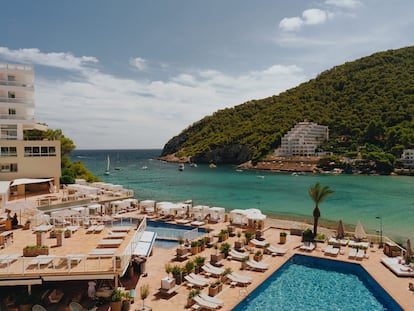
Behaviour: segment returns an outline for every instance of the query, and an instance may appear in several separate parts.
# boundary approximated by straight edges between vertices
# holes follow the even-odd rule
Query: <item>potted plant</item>
[[[213,246],[215,250],[215,253],[210,255],[210,263],[214,265],[215,264],[221,261],[224,257],[223,253],[217,253],[218,249],[218,245],[216,242]]]
[[[227,240],[228,238],[228,230],[224,229],[221,229],[221,230],[218,235],[219,239],[219,242],[222,242]]]
[[[149,284],[145,284],[141,286],[140,287],[140,297],[143,302],[141,310],[145,310],[145,303],[144,305],[145,300],[149,295]]]
[[[227,258],[228,255],[230,251],[231,247],[229,243],[222,243],[220,247],[220,252],[223,253],[225,258]]]
[[[198,241],[191,241],[191,252],[193,255],[198,254],[199,250],[199,246]]]
[[[187,306],[190,307],[194,304],[193,298],[196,296],[200,294],[200,289],[194,289],[189,292],[187,302]]]
[[[73,232],[69,229],[65,229],[64,233],[64,237],[66,238],[70,238],[72,233]]]
[[[213,297],[217,295],[222,289],[222,285],[223,286],[220,280],[218,280],[211,283],[208,289],[208,295]]]
[[[187,261],[184,267],[184,269],[187,275],[194,271],[195,263],[190,260],[188,261]]]
[[[131,297],[129,292],[124,292],[123,294],[122,307],[122,311],[128,311],[130,310],[131,302]]]
[[[302,236],[302,242],[312,242],[314,239],[313,233],[311,229],[307,229],[303,231]]]
[[[252,238],[253,238],[254,234],[254,233],[250,231],[246,231],[245,233],[246,243],[247,245]]]
[[[172,271],[172,267],[170,263],[165,263],[164,267],[165,271],[167,274],[168,277],[169,275]]]
[[[263,253],[259,250],[257,250],[254,256],[254,260],[257,261],[261,261],[263,258]]]
[[[204,265],[205,261],[205,257],[201,256],[198,256],[194,258],[194,262],[196,266],[196,271],[194,272],[199,273],[200,271],[202,266]]]
[[[228,267],[222,272],[221,277],[221,279],[222,283],[225,283],[227,279],[227,275],[232,273],[232,269],[229,267]]]
[[[280,240],[279,242],[280,244],[284,244],[286,243],[287,233],[285,232],[280,232],[279,236]]]
[[[24,230],[26,230],[30,229],[31,221],[30,219],[27,219],[24,226]]]
[[[122,292],[121,290],[117,288],[118,289],[114,289],[112,293],[110,298],[110,302],[111,310],[114,311],[121,311],[122,307]]]
[[[42,246],[34,245],[28,245],[23,248],[23,256],[26,257],[35,257],[39,255],[49,255],[49,247],[46,245],[40,245]]]
[[[241,261],[241,270],[243,270],[247,268],[247,263],[245,263],[249,260],[249,256],[246,256],[242,258]]]
[[[244,245],[243,241],[239,238],[241,238],[241,233],[239,230],[237,233],[238,240],[234,242],[234,248],[237,250],[242,249]]]
[[[176,281],[176,284],[179,285],[181,284],[182,280],[181,278],[182,274],[182,269],[179,265],[175,265],[171,268],[171,272]]]

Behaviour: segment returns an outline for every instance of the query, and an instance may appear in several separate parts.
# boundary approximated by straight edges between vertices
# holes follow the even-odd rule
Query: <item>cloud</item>
[[[340,8],[351,9],[355,9],[361,6],[363,6],[362,5],[361,1],[357,0],[326,0],[325,3],[325,4],[335,6]]]
[[[317,9],[310,9],[303,11],[303,12],[301,17],[296,17],[284,18],[280,21],[279,26],[281,30],[290,32],[293,31],[299,31],[303,26],[308,25],[316,25],[325,23],[325,22],[334,15],[328,11]]]
[[[0,57],[11,61],[37,64],[70,71],[77,70],[80,75],[59,75],[60,79],[53,79],[44,72],[41,67],[35,68],[36,74],[35,84],[36,88],[36,119],[40,122],[46,122],[52,129],[61,128],[66,136],[72,138],[79,149],[92,148],[160,148],[172,137],[194,122],[220,109],[233,106],[255,98],[262,98],[279,93],[308,79],[300,67],[275,64],[259,70],[251,71],[236,75],[229,75],[217,70],[201,69],[183,71],[165,80],[133,80],[106,73],[89,65],[99,62],[95,57],[76,57],[70,53],[43,53],[37,49],[28,49],[10,50],[6,48],[0,48]],[[137,64],[141,64],[142,59],[138,59]]]
[[[57,53],[42,53],[39,49],[35,48],[30,48],[14,50],[11,50],[6,47],[0,47],[0,56],[11,61],[17,62],[37,65],[41,65],[63,69],[73,71],[81,70],[85,67],[98,63],[98,60],[94,57],[86,56],[76,57],[70,53],[65,53],[61,52]]]
[[[135,68],[141,71],[145,70],[147,66],[147,61],[145,59],[138,57],[134,58],[132,58],[129,60],[129,64]]]

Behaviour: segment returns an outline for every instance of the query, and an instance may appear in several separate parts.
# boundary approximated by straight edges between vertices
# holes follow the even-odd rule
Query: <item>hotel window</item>
[[[56,156],[56,148],[54,147],[50,147],[48,148],[49,152],[49,156]]]
[[[52,156],[56,156],[56,149],[55,147],[41,146],[42,147],[37,146],[33,146],[31,147],[25,147],[24,150],[24,156],[27,157],[39,157],[39,156],[43,157]]]
[[[13,75],[8,75],[8,81],[16,81],[16,77]]]
[[[16,98],[16,96],[15,92],[13,92],[9,91],[8,94],[8,98],[14,98],[12,99]]]
[[[13,163],[9,164],[10,163],[3,163],[5,164],[1,164],[0,169],[1,172],[17,172],[17,167],[18,169],[17,163]]]
[[[17,125],[9,125],[3,124],[1,125],[0,126],[0,139],[5,140],[17,140]]]
[[[1,147],[0,152],[0,156],[3,157],[15,157],[17,156],[17,152],[16,147]]]
[[[10,108],[8,109],[9,115],[16,115],[16,109],[14,108]]]

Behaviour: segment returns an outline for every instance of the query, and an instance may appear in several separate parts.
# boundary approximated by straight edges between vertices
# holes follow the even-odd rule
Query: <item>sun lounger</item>
[[[220,276],[224,271],[224,269],[215,267],[213,265],[212,267],[205,265],[204,265],[201,267],[203,271],[211,275],[216,276]]]
[[[53,258],[52,256],[44,255],[39,255],[37,256],[29,262],[29,267],[32,266],[38,266],[38,269],[40,269],[42,265],[43,266],[47,265],[47,266],[51,263],[53,263]]]
[[[273,255],[273,254],[277,255],[281,255],[282,256],[286,254],[287,250],[283,248],[273,247],[274,246],[270,246],[266,248],[265,251],[268,252]]]
[[[176,220],[176,223],[179,224],[187,224],[191,222],[191,220],[189,219],[180,219]]]
[[[249,261],[246,261],[247,266],[251,269],[256,270],[263,271],[268,269],[268,265],[263,263],[252,260],[247,260]]]
[[[190,273],[189,276],[193,278],[194,279],[195,279],[201,283],[205,282],[206,283],[210,282],[209,281],[209,280],[194,273]]]
[[[412,267],[402,264],[402,260],[401,257],[394,257],[392,258],[381,258],[381,262],[388,268],[396,275],[405,277],[409,276],[414,277],[414,270]]]
[[[220,306],[222,306],[224,305],[224,301],[221,299],[213,297],[210,296],[205,293],[201,292],[198,296],[199,296],[203,299],[210,302],[214,303]]]
[[[208,281],[207,280],[205,281],[199,281],[198,279],[194,279],[194,278],[188,275],[187,274],[184,278],[191,284],[197,287],[201,287],[200,288],[204,287],[208,285]]]
[[[9,265],[15,261],[21,256],[17,254],[1,254],[0,257],[0,265]]]
[[[97,226],[98,225],[94,225],[90,226],[87,230],[87,233],[93,233],[95,230]]]
[[[120,246],[122,244],[123,240],[121,239],[104,239],[98,242],[98,248],[116,248]]]
[[[123,232],[114,232],[110,231],[109,233],[108,231],[108,235],[104,238],[107,239],[121,239],[125,238],[128,234],[129,233]]]
[[[86,256],[82,254],[69,254],[65,257],[67,258],[67,262],[68,266],[70,265],[72,265],[70,266],[79,264],[81,260],[85,258]]]
[[[104,225],[97,225],[94,231],[94,233],[98,233],[102,232],[105,227]]]
[[[79,228],[79,227],[78,225],[74,225],[72,226],[68,226],[64,229],[69,230],[71,231],[71,233],[75,233]]]
[[[211,302],[203,299],[198,295],[194,297],[193,298],[194,302],[203,308],[210,310],[214,310],[220,308],[220,305],[216,303]]]
[[[89,252],[89,256],[102,257],[111,257],[115,254],[116,248],[96,248]]]
[[[113,232],[128,232],[134,227],[130,226],[115,226],[110,228],[110,230]]]
[[[365,250],[361,249],[358,249],[356,256],[356,259],[362,260],[365,256]]]
[[[195,221],[191,222],[191,225],[199,227],[197,226],[201,226],[205,224],[205,222],[203,221]]]
[[[333,238],[333,237],[328,240],[328,244],[339,246],[345,246],[349,244],[347,243],[351,242],[347,239],[341,239]]]
[[[356,257],[357,253],[358,250],[355,248],[351,248],[348,255],[348,258],[353,259]]]
[[[300,250],[309,251],[313,251],[315,248],[315,244],[311,243],[306,243],[300,246]]]
[[[252,282],[253,278],[243,274],[240,274],[236,272],[235,272],[230,273],[234,276],[235,276],[240,279],[243,280],[250,282]]]
[[[244,286],[252,282],[246,278],[243,278],[238,276],[233,273],[229,273],[231,274],[227,274],[227,278],[230,279],[231,282],[235,282],[236,284]]]
[[[235,250],[231,250],[229,253],[229,254],[231,257],[231,259],[233,259],[241,261],[247,256],[245,253],[242,253]]]
[[[332,245],[328,245],[325,249],[324,251],[325,255],[329,255],[336,256],[339,254],[340,249],[336,247],[335,247]]]
[[[265,247],[266,243],[267,244],[266,242],[255,239],[252,239],[248,242],[254,245],[256,247]]]

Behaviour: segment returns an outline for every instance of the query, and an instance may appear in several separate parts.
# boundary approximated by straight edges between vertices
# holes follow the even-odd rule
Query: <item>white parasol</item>
[[[365,238],[366,238],[366,234],[364,230],[360,221],[359,220],[355,229],[355,237],[357,240],[361,240]]]

